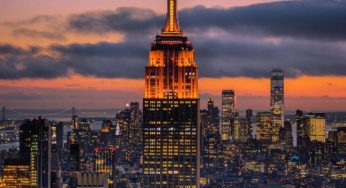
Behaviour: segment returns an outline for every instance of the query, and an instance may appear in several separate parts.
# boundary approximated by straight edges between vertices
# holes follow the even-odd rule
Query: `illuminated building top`
[[[163,29],[163,33],[170,34],[168,33],[173,34],[171,33],[180,34],[181,32],[181,31],[178,20],[177,15],[177,0],[168,0],[167,7],[167,18],[165,27]]]
[[[149,63],[146,68],[145,82],[146,80],[145,95],[146,99],[198,99],[198,67],[194,60],[194,49],[191,43],[186,36],[184,36],[178,23],[177,14],[177,0],[168,0],[168,6],[167,21],[165,26],[162,30],[161,34],[156,36],[156,40],[152,43],[149,58]]]

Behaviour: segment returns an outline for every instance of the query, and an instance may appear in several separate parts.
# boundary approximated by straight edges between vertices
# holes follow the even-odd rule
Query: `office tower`
[[[100,143],[98,143],[100,146],[105,147],[112,146],[114,145],[113,140],[114,142],[114,137],[113,137],[115,133],[114,132],[112,129],[112,124],[113,124],[111,120],[103,120],[101,129],[100,138]]]
[[[74,130],[79,129],[79,121],[78,116],[73,116],[72,119],[72,123],[71,123],[73,131]]]
[[[62,159],[63,155],[63,149],[64,145],[63,143],[64,139],[63,137],[64,131],[64,127],[63,123],[53,123],[51,127],[52,137],[52,144],[56,145],[56,147],[55,147],[57,151],[56,151],[59,156],[60,159]]]
[[[221,134],[222,141],[229,141],[231,138],[233,130],[233,126],[232,128],[234,118],[235,110],[235,94],[233,90],[224,90],[222,93],[222,133],[221,131],[222,135]]]
[[[90,126],[91,122],[87,119],[86,118],[82,118],[79,122],[78,124],[78,128],[81,132],[86,133],[84,132],[89,132],[91,130]]]
[[[310,141],[316,141],[324,143],[326,139],[325,140],[326,123],[325,114],[323,113],[309,113],[306,117],[306,122],[304,126],[304,130],[306,135],[309,137]]]
[[[151,46],[149,58],[149,63],[146,67],[145,76],[145,96],[143,102],[143,132],[144,154],[143,158],[144,180],[144,187],[199,187],[200,145],[199,110],[198,85],[198,67],[194,60],[194,49],[191,43],[180,28],[177,17],[177,0],[168,0],[167,20],[166,24]]]
[[[253,110],[249,109],[247,109],[246,112],[246,119],[249,121],[251,121],[251,119],[253,116]]]
[[[261,141],[272,142],[273,132],[274,131],[272,127],[271,118],[271,113],[269,112],[258,112],[257,115],[257,128],[256,139]]]
[[[236,112],[233,119],[233,140],[235,141],[239,141],[240,139],[240,131],[241,127],[239,118],[239,113]]]
[[[5,184],[6,188],[23,188],[30,187],[30,160],[28,159],[22,159],[20,158],[16,159],[14,158],[4,159],[3,170],[3,177]]]
[[[115,143],[116,147],[120,150],[119,152],[124,154],[118,154],[121,156],[120,163],[132,163],[134,162],[139,163],[140,157],[142,154],[143,147],[142,142],[142,113],[139,108],[139,102],[132,102],[127,105],[125,109],[116,114]]]
[[[129,137],[128,148],[130,152],[131,160],[131,161],[139,163],[143,148],[143,144],[142,136],[143,138],[142,127],[142,113],[140,109],[140,104],[137,102],[131,102],[130,105],[130,112],[129,131]]]
[[[294,144],[295,147],[301,148],[302,146],[303,139],[304,135],[304,121],[305,117],[304,116],[304,112],[300,110],[296,110],[296,140]]]
[[[335,138],[336,146],[338,154],[345,157],[346,155],[346,127],[339,127],[338,129],[337,127],[336,136],[336,140]]]
[[[59,156],[59,150],[57,146],[57,144],[52,144],[51,162],[51,188],[60,188],[62,185],[62,175],[61,160],[63,156]]]
[[[30,160],[30,185],[38,187],[50,187],[51,179],[50,180],[51,166],[51,127],[46,119],[38,118],[39,119],[30,120],[26,120],[20,127],[20,153],[22,158]]]
[[[248,141],[248,139],[251,139],[252,137],[252,131],[251,122],[251,118],[247,117],[248,118],[239,118],[239,127],[240,125],[239,130],[239,141],[244,143]]]
[[[79,125],[78,122],[79,124],[78,116],[76,112],[76,110],[74,106],[72,109],[72,123],[71,121],[72,128],[73,130],[78,129],[79,129]]]
[[[80,148],[79,144],[70,144],[69,153],[69,160],[68,160],[70,163],[70,171],[79,171],[80,169]]]
[[[202,132],[201,136],[202,140],[202,148],[201,153],[203,165],[204,170],[205,169],[219,167],[222,163],[220,162],[221,158],[221,139],[219,129],[219,109],[213,105],[215,104],[214,103],[212,99],[208,99],[208,108],[203,110],[202,109],[200,114],[201,118],[201,126]]]
[[[271,90],[270,109],[272,117],[273,131],[273,142],[279,141],[279,133],[280,127],[284,127],[284,72],[281,70],[273,70],[271,73]]]
[[[280,128],[280,139],[281,143],[283,146],[283,148],[287,150],[287,149],[291,149],[293,145],[292,127],[292,126],[290,121],[285,121],[284,123],[284,127]]]
[[[94,166],[95,172],[100,173],[104,173],[108,174],[108,183],[111,188],[113,184],[113,171],[115,167],[115,155],[116,149],[114,148],[95,148],[94,153]]]

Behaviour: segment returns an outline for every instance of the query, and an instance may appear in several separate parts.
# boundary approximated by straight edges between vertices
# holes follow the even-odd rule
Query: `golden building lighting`
[[[309,137],[311,141],[316,141],[324,143],[326,140],[326,136],[325,132],[326,128],[326,123],[325,114],[321,113],[317,113],[315,114],[311,114],[307,115],[307,117],[305,127],[305,132]]]
[[[149,57],[149,62],[146,67],[145,76],[145,95],[143,103],[143,131],[144,153],[143,159],[144,179],[144,187],[199,187],[199,173],[200,156],[199,158],[200,130],[198,124],[199,110],[198,87],[198,67],[194,60],[194,48],[180,28],[177,17],[177,0],[168,0],[167,20],[166,24],[151,46]]]

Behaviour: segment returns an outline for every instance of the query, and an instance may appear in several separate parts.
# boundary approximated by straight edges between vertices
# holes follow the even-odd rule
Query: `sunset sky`
[[[36,0],[29,1],[19,0],[0,0],[0,105],[13,109],[56,109],[76,107],[81,108],[119,108],[131,101],[141,101],[143,97],[144,69],[147,62],[150,45],[164,23],[166,0]],[[238,110],[250,108],[257,110],[269,110],[269,74],[272,69],[279,68],[286,72],[285,90],[287,110],[326,111],[343,111],[346,106],[346,0],[312,0],[290,1],[250,0],[179,0],[179,19],[183,29],[194,45],[200,72],[199,90],[203,108],[208,97],[214,98],[219,106],[222,89],[234,89],[237,95]]]

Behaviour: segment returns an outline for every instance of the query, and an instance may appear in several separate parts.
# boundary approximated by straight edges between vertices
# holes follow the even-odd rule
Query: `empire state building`
[[[198,67],[194,60],[194,49],[191,43],[183,33],[179,25],[177,14],[177,0],[168,0],[168,7],[166,23],[160,34],[156,36],[156,40],[151,45],[148,64],[145,73],[145,96],[143,102],[143,136],[144,148],[143,159],[144,187],[199,187],[199,180],[200,172],[199,168],[200,160],[199,154],[200,142],[199,113],[198,82]]]

